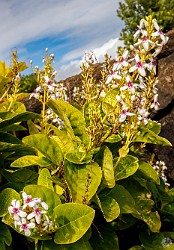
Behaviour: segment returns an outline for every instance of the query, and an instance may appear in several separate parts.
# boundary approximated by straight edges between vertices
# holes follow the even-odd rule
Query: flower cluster
[[[165,173],[167,169],[167,167],[164,161],[156,161],[154,165],[153,166],[153,167],[156,171],[160,177],[161,177],[164,182],[166,186],[170,186],[170,185],[167,181],[166,173]]]
[[[44,107],[43,116],[46,121],[51,121],[58,124],[58,127],[62,127],[62,122],[58,116],[50,109],[49,110],[45,110],[46,102],[51,99],[54,100],[62,99],[64,101],[68,101],[67,90],[63,83],[59,82],[57,83],[56,79],[55,79],[57,72],[53,70],[52,64],[54,61],[54,54],[48,54],[48,48],[46,48],[46,55],[44,59],[43,57],[43,63],[45,64],[44,69],[45,70],[39,70],[38,66],[35,67],[35,71],[37,75],[38,81],[38,86],[30,96],[31,99],[33,97],[39,100],[43,105]]]
[[[146,124],[148,123],[149,110],[151,109],[158,110],[159,106],[158,100],[157,87],[158,80],[156,76],[156,57],[160,52],[164,45],[167,43],[168,39],[165,35],[160,29],[155,19],[150,18],[152,17],[147,17],[147,19],[142,19],[138,28],[138,29],[134,35],[134,39],[138,40],[134,45],[130,47],[131,51],[124,49],[120,50],[120,55],[116,56],[114,63],[108,75],[104,84],[102,93],[101,97],[105,96],[103,91],[107,90],[109,85],[109,88],[116,88],[118,91],[118,95],[116,96],[117,104],[117,108],[118,120],[121,124],[126,121],[134,120],[134,124],[138,125],[142,122]]]
[[[19,200],[12,200],[11,204],[8,208],[8,211],[10,215],[13,219],[15,228],[19,230],[19,232],[24,232],[25,236],[30,236],[32,232],[34,233],[38,233],[41,235],[45,232],[49,232],[54,229],[53,228],[53,223],[49,218],[47,214],[48,206],[44,201],[39,198],[34,198],[33,199],[31,195],[27,195],[24,191],[22,194],[22,202]]]

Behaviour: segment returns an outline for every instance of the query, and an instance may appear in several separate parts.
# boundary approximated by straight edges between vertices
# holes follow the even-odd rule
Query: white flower
[[[49,219],[47,215],[45,215],[46,221],[45,220],[43,224],[44,226],[43,230],[46,231],[48,229],[50,229],[53,225],[52,221],[50,220]]]
[[[127,116],[134,116],[135,114],[128,112],[127,111],[128,108],[126,106],[124,107],[123,108],[120,115],[119,116],[119,122],[124,122],[126,120]]]
[[[8,208],[9,213],[14,216],[14,221],[20,221],[20,219],[26,217],[27,215],[27,213],[21,210],[20,209],[20,201],[18,200],[12,200],[11,204]]]
[[[154,108],[156,110],[160,109],[159,108],[158,95],[159,94],[155,94],[154,96],[154,100],[150,107],[150,108]]]
[[[159,26],[156,21],[155,19],[154,22],[154,26],[157,31],[153,33],[152,34],[153,37],[160,36],[161,40],[162,38],[163,44],[166,44],[169,38],[165,36],[163,32],[161,30]]]
[[[156,75],[156,65],[154,60],[153,59],[152,57],[150,60],[150,62],[151,63],[147,64],[147,69],[149,70],[153,70],[155,75]]]
[[[25,209],[28,205],[30,207],[34,207],[36,204],[34,200],[31,195],[28,195],[24,192],[22,192],[23,201],[24,201],[23,209]]]
[[[143,26],[144,28],[144,21],[145,20],[141,19],[140,24],[138,27],[137,25],[138,29],[134,35],[133,36],[135,41],[141,33],[142,31]]]
[[[120,80],[121,78],[122,77],[113,71],[108,75],[106,82],[106,84],[109,84],[113,79],[117,79]]]
[[[145,50],[148,51],[149,48],[149,44],[154,45],[154,44],[150,39],[149,41],[147,31],[143,31],[143,35],[141,39],[139,40],[141,41],[139,41],[133,45],[138,46],[141,44],[142,44]]]
[[[29,215],[28,213],[27,219],[29,220],[33,218],[35,218],[37,224],[40,224],[41,220],[41,215],[47,212],[43,210],[41,210],[37,207],[32,208],[35,210],[31,213]]]
[[[48,206],[44,201],[39,198],[34,198],[34,201],[37,203],[41,204],[42,207],[46,210],[48,210]]]
[[[25,218],[22,218],[22,222],[20,224],[20,232],[24,231],[24,232],[26,236],[30,236],[31,234],[30,228],[31,229],[35,228],[35,223],[32,222],[27,224],[27,223]]]
[[[135,72],[133,71],[138,70],[138,72],[139,72],[141,76],[145,77],[146,76],[146,72],[144,68],[146,65],[147,64],[143,64],[140,59],[138,55],[136,55],[134,59],[135,59],[136,63],[136,64],[129,69],[129,72]]]
[[[128,62],[126,60],[128,56],[129,53],[128,50],[125,50],[122,56],[121,55],[121,59],[118,59],[118,57],[114,63],[113,67],[113,71],[116,70],[122,69],[120,68],[123,66],[127,67],[128,66]]]
[[[120,88],[121,91],[123,91],[127,89],[129,89],[132,93],[133,95],[135,92],[135,88],[137,85],[138,84],[134,84],[131,80],[130,76],[128,76],[130,75],[126,76],[126,80],[127,84]]]

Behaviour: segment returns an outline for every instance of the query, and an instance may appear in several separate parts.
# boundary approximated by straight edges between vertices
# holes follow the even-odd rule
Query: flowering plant
[[[148,249],[149,244],[163,250],[166,245],[173,246],[174,234],[168,230],[164,231],[165,220],[173,227],[173,215],[174,195],[167,182],[164,164],[156,161],[155,157],[145,152],[145,145],[149,143],[171,146],[170,142],[159,135],[161,129],[160,124],[150,119],[150,113],[157,110],[159,106],[157,88],[158,80],[156,76],[156,57],[168,39],[162,32],[154,19],[147,17],[146,19],[142,19],[134,36],[135,44],[130,47],[130,51],[122,48],[112,64],[107,55],[101,74],[101,79],[99,84],[94,77],[94,66],[96,59],[93,53],[87,53],[81,67],[82,71],[82,86],[76,86],[72,92],[75,104],[69,102],[66,86],[56,83],[55,78],[56,73],[53,69],[52,63],[54,59],[54,54],[49,55],[47,48],[43,71],[35,67],[38,78],[38,85],[34,93],[30,94],[30,98],[37,98],[42,104],[41,116],[25,110],[24,106],[19,102],[13,101],[10,107],[5,105],[0,105],[0,133],[4,135],[4,140],[1,141],[4,166],[2,172],[3,178],[10,182],[4,183],[0,196],[0,215],[4,223],[10,226],[19,233],[23,234],[35,242],[35,250],[40,243],[43,250],[54,249],[102,249],[122,249],[122,231],[125,238],[124,230],[135,230],[139,238],[129,244],[130,249]],[[21,121],[26,121],[29,135],[23,136],[21,140],[11,132],[22,130]]]

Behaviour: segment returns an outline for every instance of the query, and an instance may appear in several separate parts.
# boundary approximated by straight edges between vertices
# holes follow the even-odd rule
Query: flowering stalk
[[[106,68],[103,69],[102,74],[103,78],[98,86],[93,78],[94,56],[92,53],[87,56],[86,63],[82,63],[82,73],[84,89],[84,93],[83,93],[85,100],[84,111],[87,112],[87,132],[91,139],[90,148],[100,146],[111,134],[121,134],[123,141],[123,146],[119,153],[122,155],[127,154],[129,150],[129,146],[133,141],[137,134],[139,127],[148,123],[149,119],[148,117],[152,109],[157,110],[159,107],[157,89],[158,80],[156,76],[156,57],[169,39],[163,34],[158,25],[156,20],[150,16],[145,19],[142,19],[134,36],[135,40],[136,40],[134,45],[130,47],[131,51],[124,49],[120,49],[120,54],[116,56],[114,64],[109,69],[105,75]],[[105,112],[101,116],[101,108]],[[101,99],[104,104],[99,104]],[[113,96],[115,92],[115,99],[114,101]]]
[[[37,75],[37,80],[39,84],[37,88],[35,90],[30,96],[31,99],[33,97],[39,100],[42,104],[42,117],[43,119],[41,125],[42,131],[46,132],[44,133],[49,133],[49,129],[47,127],[47,122],[50,121],[57,124],[59,128],[62,128],[63,124],[59,117],[50,109],[46,109],[46,103],[51,99],[55,100],[59,99],[63,99],[65,101],[69,100],[68,99],[66,93],[66,89],[63,85],[62,83],[57,83],[55,79],[57,73],[53,68],[52,64],[54,61],[54,54],[48,54],[48,50],[46,47],[46,55],[44,59],[43,58],[44,68],[43,70],[39,70],[38,66],[35,67],[35,71]]]

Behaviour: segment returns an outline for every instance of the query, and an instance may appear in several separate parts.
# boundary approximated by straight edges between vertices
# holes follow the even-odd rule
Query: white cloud
[[[120,28],[117,24],[118,19],[115,12],[118,5],[119,0],[87,0],[63,0],[65,1],[57,0],[30,0],[26,1],[20,0],[0,0],[0,7],[1,11],[0,20],[0,32],[1,36],[0,47],[1,58],[6,57],[10,50],[15,47],[19,48],[32,41],[50,36],[64,36],[72,38],[76,36],[80,39],[84,39],[86,42],[90,42],[94,38],[99,40],[107,37],[113,35],[113,31],[117,33]]]
[[[66,79],[66,78],[80,73],[80,66],[83,59],[83,53],[81,53],[81,56],[79,60],[74,59],[72,58],[76,58],[77,54],[79,56],[81,50],[83,49],[79,48],[77,52],[77,50],[71,52],[71,56],[69,52],[68,56],[65,55],[64,59],[71,59],[70,63],[64,64],[59,68],[58,74],[59,72],[57,79],[60,80]],[[123,42],[122,42],[117,38],[114,39],[112,38],[101,46],[97,48],[91,49],[94,53],[99,63],[104,61],[104,56],[106,53],[112,58],[114,58],[116,54],[117,50],[118,47],[123,45]]]

